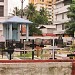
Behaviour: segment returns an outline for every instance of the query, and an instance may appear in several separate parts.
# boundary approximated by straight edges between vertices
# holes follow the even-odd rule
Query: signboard
[[[24,25],[20,26],[22,27],[21,33],[22,35],[26,35],[26,26]]]

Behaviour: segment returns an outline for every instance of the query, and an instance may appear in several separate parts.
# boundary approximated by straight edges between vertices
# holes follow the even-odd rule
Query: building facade
[[[42,32],[42,35],[45,36],[53,36],[53,32],[56,28],[56,26],[54,25],[40,25],[39,28]]]
[[[54,5],[56,0],[29,0],[29,3],[33,3],[36,7],[37,8],[35,9],[39,11],[42,7],[46,8],[49,13],[48,17],[48,21],[51,22],[53,22],[53,18],[54,14],[53,11],[54,13],[53,9],[54,11],[53,5],[53,3]]]
[[[53,24],[56,25],[56,31],[54,31],[54,34],[64,34],[65,28],[65,24],[64,23],[69,21],[69,18],[67,16],[68,9],[67,8],[71,5],[69,5],[71,2],[71,0],[56,0],[54,11],[54,17]]]
[[[8,13],[8,0],[0,0],[0,22],[5,21],[7,19]],[[4,35],[3,34],[3,26],[4,25],[0,24],[0,36]]]

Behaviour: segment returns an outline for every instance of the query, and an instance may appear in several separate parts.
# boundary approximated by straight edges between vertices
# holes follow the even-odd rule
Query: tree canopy
[[[40,25],[38,24],[47,24],[48,23],[48,19],[47,14],[48,14],[46,9],[44,8],[42,8],[38,11],[37,11],[35,6],[31,3],[24,9],[23,10],[23,16],[24,16],[28,19],[34,23],[30,25],[29,26],[29,33],[30,35],[37,34],[39,35],[42,34],[42,30],[41,32],[40,29],[36,28]],[[18,16],[21,16],[21,9],[19,10],[18,8],[14,8],[13,13],[14,16],[16,12],[17,17]]]
[[[72,0],[72,3],[71,3],[69,8],[68,9],[69,11],[67,15],[69,19],[70,18],[69,22],[66,23],[66,33],[70,34],[70,35],[74,36],[75,28],[75,0]]]
[[[35,18],[35,22],[38,24],[47,24],[48,22],[48,15],[47,17],[48,14],[46,9],[42,7],[39,11]]]
[[[16,15],[17,16],[21,15],[21,11],[22,10],[18,9],[18,7],[15,7],[13,11],[13,13],[10,13],[15,16]]]
[[[39,25],[40,24],[47,24],[48,20],[47,16],[47,12],[45,8],[42,8],[38,11],[37,11],[35,6],[34,5],[30,3],[27,8],[26,13],[27,18],[33,22],[34,23],[30,25],[30,33],[29,31],[30,35],[35,34],[39,34],[39,35],[43,33],[37,28]]]

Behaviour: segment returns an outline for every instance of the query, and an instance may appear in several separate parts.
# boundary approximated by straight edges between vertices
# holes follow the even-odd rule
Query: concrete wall
[[[35,62],[30,62],[24,63],[20,62],[22,63],[0,63],[0,75],[71,75],[72,69],[72,63],[70,62],[37,62],[33,63]]]

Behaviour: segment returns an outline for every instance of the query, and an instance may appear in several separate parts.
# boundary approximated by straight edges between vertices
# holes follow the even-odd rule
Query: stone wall
[[[24,63],[20,62],[22,63],[0,63],[0,75],[71,75],[72,71],[72,63],[70,62],[28,62]]]

